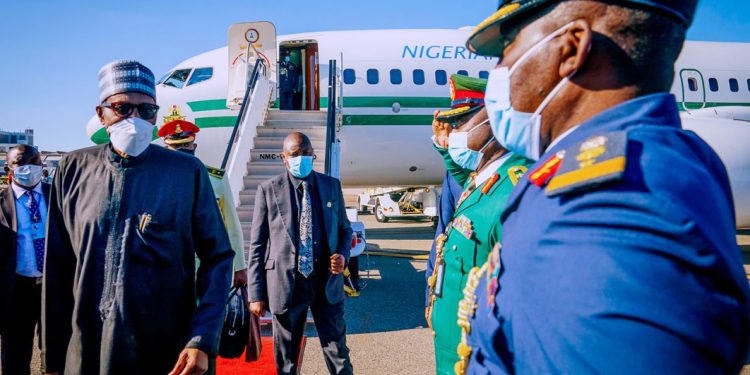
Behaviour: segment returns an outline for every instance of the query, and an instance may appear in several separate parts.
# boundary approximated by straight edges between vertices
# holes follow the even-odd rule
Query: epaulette
[[[565,150],[563,159],[546,188],[546,195],[554,196],[592,189],[605,183],[620,180],[623,176],[626,168],[627,142],[627,134],[623,131],[595,135],[576,145]]]
[[[225,170],[222,169],[209,166],[206,165],[206,168],[209,174],[214,177],[222,180],[225,174]]]

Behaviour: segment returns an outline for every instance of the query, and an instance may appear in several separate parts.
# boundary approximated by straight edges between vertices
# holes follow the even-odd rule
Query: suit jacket
[[[12,293],[16,270],[17,250],[17,227],[16,200],[11,186],[8,186],[4,191],[0,192],[0,245],[0,287],[0,333],[4,331]],[[50,185],[42,182],[42,191],[46,203],[49,204]]]
[[[285,172],[260,184],[256,196],[249,254],[249,297],[251,302],[268,301],[270,311],[275,314],[283,314],[293,302],[292,295],[296,278],[298,276],[296,259],[297,252],[294,237],[292,206],[288,175]],[[348,263],[351,247],[351,225],[347,217],[340,182],[336,179],[313,171],[316,185],[323,213],[328,250],[331,255],[335,253],[343,255]],[[325,296],[332,305],[344,301],[343,275],[332,275],[329,270]]]

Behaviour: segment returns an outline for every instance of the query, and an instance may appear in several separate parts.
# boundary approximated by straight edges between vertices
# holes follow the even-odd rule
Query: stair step
[[[266,127],[294,129],[301,128],[316,128],[314,127],[326,128],[326,120],[309,119],[303,120],[276,119],[268,119],[265,124]]]
[[[256,190],[248,191],[250,190],[242,190],[239,195],[240,205],[254,205],[256,193]]]
[[[312,139],[325,139],[326,135],[326,127],[310,127],[288,128],[283,128],[263,126],[257,128],[257,138],[266,137],[285,137],[291,133],[295,131],[301,132],[307,136]]]
[[[256,137],[254,140],[254,147],[260,149],[277,149],[281,150],[283,147],[284,137]],[[325,149],[325,139],[323,138],[312,137],[308,135],[312,143],[314,149]]]
[[[319,120],[319,119],[326,120],[327,118],[327,111],[292,111],[270,110],[268,113],[268,119],[273,120],[279,119],[300,120],[304,120],[308,119]]]

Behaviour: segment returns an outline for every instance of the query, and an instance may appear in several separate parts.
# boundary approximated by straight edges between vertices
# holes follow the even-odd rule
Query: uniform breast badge
[[[486,279],[487,293],[488,299],[487,304],[490,314],[494,313],[494,308],[495,298],[499,289],[499,275],[502,270],[501,253],[502,245],[498,243],[493,248],[488,259],[487,266]]]
[[[469,218],[462,214],[453,220],[453,226],[455,230],[456,230],[463,236],[467,239],[472,239],[474,234],[473,225],[472,221]]]
[[[481,268],[477,267],[472,268],[469,273],[463,293],[464,297],[459,303],[457,324],[461,329],[461,340],[457,348],[457,353],[459,356],[459,361],[454,365],[454,370],[457,375],[462,375],[466,373],[471,355],[473,350],[467,341],[468,336],[471,332],[471,324],[470,320],[473,318],[478,306],[477,301],[476,290],[480,282],[482,276],[487,270],[488,264],[486,263]]]

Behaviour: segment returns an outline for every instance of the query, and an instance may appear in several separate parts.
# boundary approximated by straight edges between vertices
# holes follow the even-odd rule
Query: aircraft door
[[[682,99],[681,100],[682,107],[687,111],[692,110],[696,110],[704,108],[706,104],[706,95],[704,81],[702,74],[697,69],[682,69],[680,72]]]
[[[317,41],[311,40],[283,41],[279,46],[280,54],[278,73],[279,95],[279,107],[283,110],[320,110],[319,65],[319,53]]]
[[[269,75],[274,81],[276,76],[277,46],[275,25],[264,21],[232,24],[228,32],[228,80],[227,107],[234,110],[239,109],[243,101],[248,81],[257,60],[261,60],[269,71]],[[274,100],[277,93],[272,93]]]

